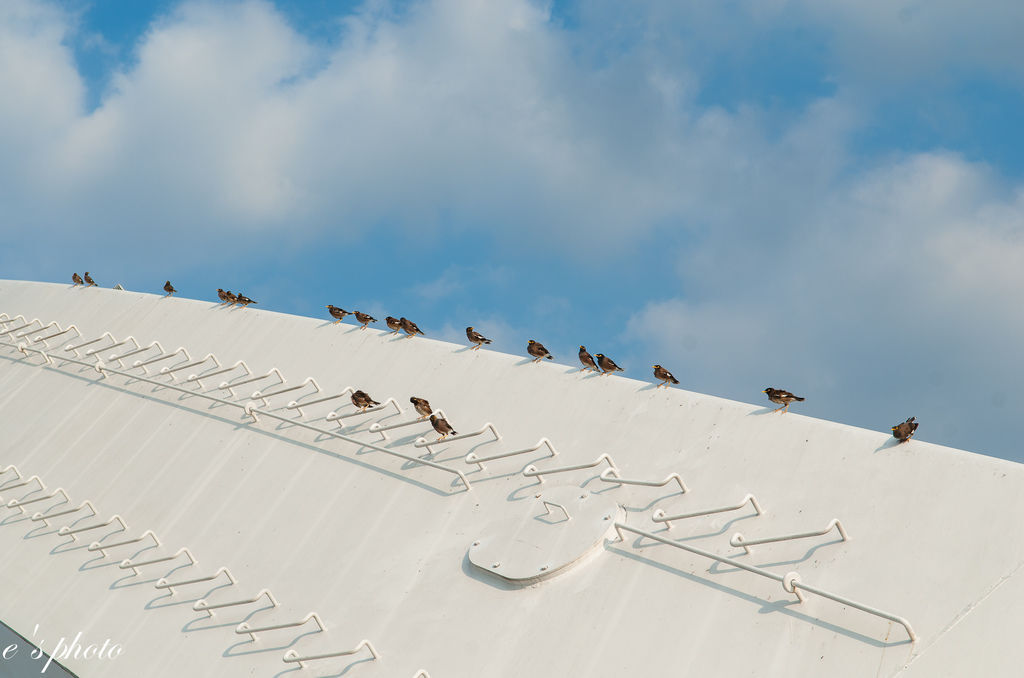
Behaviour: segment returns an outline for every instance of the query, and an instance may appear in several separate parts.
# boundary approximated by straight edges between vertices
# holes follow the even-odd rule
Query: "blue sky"
[[[66,281],[73,270],[90,270],[102,284],[156,292],[169,277],[185,297],[212,298],[217,286],[243,290],[267,309],[320,316],[326,303],[413,318],[431,336],[458,340],[469,323],[495,338],[495,348],[520,354],[528,338],[540,340],[569,365],[580,343],[614,357],[630,377],[646,379],[655,361],[671,369],[688,389],[756,403],[769,384],[807,395],[806,414],[884,431],[911,414],[922,420],[921,439],[1024,461],[1020,346],[1024,338],[1024,43],[1018,38],[1024,10],[1013,3],[891,0],[735,0],[719,3],[643,0],[629,5],[603,0],[545,3],[521,0],[179,2],[7,0],[0,8],[0,268],[2,277]]]

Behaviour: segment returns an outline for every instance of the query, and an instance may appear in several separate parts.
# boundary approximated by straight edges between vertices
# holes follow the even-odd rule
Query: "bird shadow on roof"
[[[895,437],[891,437],[880,446],[873,451],[876,453],[892,448],[897,447],[901,444],[899,440]]]
[[[763,415],[776,412],[778,408],[768,406],[761,409],[751,411],[747,413],[747,416]]]
[[[879,648],[910,644],[910,639],[891,642],[885,642],[824,620],[798,611],[796,607],[801,604],[796,600],[766,600],[755,595],[718,583],[706,578],[628,551],[615,544],[619,542],[606,541],[605,546],[606,550],[628,559],[648,565],[691,582],[701,584],[738,599],[757,605],[759,614],[777,613],[788,616],[860,642]],[[837,610],[843,607],[836,605]]]
[[[646,391],[655,390],[659,387],[657,384],[649,383],[637,389],[637,392],[641,392]]]
[[[352,661],[343,669],[337,673],[325,674],[323,673],[317,674],[317,678],[340,678],[348,673],[352,668],[364,663],[374,661],[374,657],[363,657]],[[299,666],[284,669],[273,676],[272,678],[279,678],[284,675],[303,669]]]

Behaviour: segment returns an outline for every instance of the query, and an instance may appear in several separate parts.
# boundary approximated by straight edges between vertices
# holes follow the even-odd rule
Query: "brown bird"
[[[167,292],[165,296],[169,296],[173,295],[177,291],[172,285],[168,279],[163,287],[164,291]]]
[[[362,411],[363,411],[372,406],[381,404],[379,402],[375,401],[365,392],[361,390],[356,390],[351,395],[351,402]]]
[[[354,314],[356,318],[362,325],[362,330],[366,329],[369,323],[378,321],[377,319],[367,314],[363,313],[359,311],[355,311]]]
[[[392,330],[392,334],[396,334],[402,330],[401,321],[397,318],[391,316],[387,316],[385,320],[387,326]]]
[[[238,297],[229,290],[225,291],[225,297],[228,304],[229,305],[235,304],[239,301]]]
[[[771,402],[782,405],[782,406],[773,411],[779,411],[788,412],[788,405],[793,402],[803,402],[805,398],[796,396],[792,393],[785,390],[768,387],[762,392],[766,393]]]
[[[430,421],[435,431],[440,434],[439,441],[450,435],[457,435],[457,433],[445,418],[434,415],[430,415]]]
[[[484,344],[492,344],[491,340],[486,338],[471,326],[466,328],[466,334],[469,341],[475,345],[473,350],[478,350]]]
[[[531,339],[528,341],[527,352],[535,358],[533,362],[538,362],[545,358],[553,361],[553,357],[543,345]]]
[[[416,412],[421,415],[420,420],[426,419],[432,414],[433,410],[430,404],[426,399],[417,397],[410,397],[410,401],[414,406]]]
[[[339,307],[332,305],[325,305],[329,313],[332,317],[336,319],[335,323],[341,322],[347,314],[351,313]]]
[[[656,388],[663,386],[667,387],[671,384],[679,384],[679,381],[667,370],[660,365],[653,365],[654,372],[654,376],[663,383],[658,384]]]
[[[586,350],[585,346],[580,345],[579,350],[579,359],[582,365],[581,371],[587,371],[592,370],[598,373],[598,369],[593,356]]]
[[[259,303],[247,297],[241,293],[237,293],[237,302],[243,306],[247,306],[250,304],[254,304]]]
[[[83,284],[83,278],[76,273],[78,272],[74,272],[72,276],[73,283],[75,286]]]
[[[423,335],[424,334],[414,322],[404,317],[400,319],[401,328],[411,337],[417,334]]]
[[[600,353],[595,356],[599,366],[603,372],[601,373],[604,375],[617,371],[625,371],[621,368],[610,358]]]
[[[218,297],[222,303],[228,302],[228,297],[224,290],[218,287],[217,292]]]
[[[91,278],[90,274],[87,270],[84,275],[84,281],[87,285],[88,286],[95,286],[96,282]]]
[[[913,436],[919,425],[916,421],[916,417],[910,417],[904,422],[892,427],[893,436],[898,439],[900,443],[908,442]]]

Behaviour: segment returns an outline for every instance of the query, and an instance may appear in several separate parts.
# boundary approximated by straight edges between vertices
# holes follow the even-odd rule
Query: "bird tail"
[[[483,342],[485,344],[491,344],[492,342],[492,341],[488,339],[484,339]]]
[[[544,357],[548,358],[546,359],[553,360],[553,356],[549,354],[546,356]]]
[[[794,396],[794,400],[798,402],[802,402],[806,399],[804,397],[800,397]]]
[[[680,383],[677,379],[673,377],[671,381],[675,384],[679,384]]]

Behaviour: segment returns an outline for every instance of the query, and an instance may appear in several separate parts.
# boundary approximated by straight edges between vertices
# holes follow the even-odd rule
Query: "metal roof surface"
[[[916,441],[897,446],[888,434],[843,425],[615,376],[597,377],[563,364],[533,364],[526,358],[315,319],[132,292],[0,280],[0,424],[3,432],[0,489],[6,515],[0,522],[0,580],[7,592],[0,618],[26,637],[38,623],[46,651],[61,637],[117,642],[123,650],[116,658],[55,657],[80,676],[277,676],[301,670],[291,659],[357,650],[351,655],[303,661],[307,675],[430,676],[702,675],[711,676],[1018,676],[1024,652],[1011,636],[1024,617],[1024,538],[1016,522],[1024,509],[1024,465]],[[418,438],[437,438],[427,422],[372,432],[371,428],[415,420],[408,397],[426,396],[466,438],[418,448]],[[387,407],[355,417],[347,395],[302,407],[349,388],[363,388]],[[813,588],[906,620],[916,640],[901,623],[816,595]],[[741,547],[732,543],[821,531],[826,534]],[[155,536],[100,552],[88,546],[136,539],[149,531]],[[803,602],[779,581],[795,571]],[[253,599],[258,601],[206,611],[194,607]],[[477,465],[470,460],[530,450]],[[431,467],[410,460],[430,452]],[[664,522],[656,517],[706,513]],[[251,380],[229,391],[218,385]],[[46,521],[31,518],[74,510]]]

